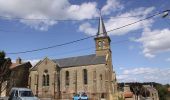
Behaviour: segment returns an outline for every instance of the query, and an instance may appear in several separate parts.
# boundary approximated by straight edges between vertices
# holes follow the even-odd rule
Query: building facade
[[[87,55],[75,57],[66,58],[58,59],[51,59],[47,58],[47,57],[37,63],[30,71],[29,82],[29,86],[38,97],[43,98],[63,99],[70,99],[72,98],[74,94],[76,94],[80,92],[85,92],[91,100],[100,100],[101,98],[107,100],[114,100],[114,93],[116,93],[117,89],[117,85],[115,72],[113,71],[112,60],[112,56],[110,44],[111,41],[109,36],[108,36],[101,16],[99,20],[98,32],[94,40],[96,45],[96,53],[94,54]]]
[[[19,58],[17,58],[15,63],[11,63],[10,67],[9,68],[11,72],[10,73],[9,79],[2,84],[1,93],[1,97],[3,97],[8,96],[11,89],[11,88],[16,87],[25,87],[25,89],[28,85],[29,71],[29,70],[32,66],[30,62],[21,62],[23,61]]]

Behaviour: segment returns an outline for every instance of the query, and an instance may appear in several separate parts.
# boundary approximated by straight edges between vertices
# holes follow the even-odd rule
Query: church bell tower
[[[96,47],[96,55],[99,56],[105,56],[103,55],[107,56],[106,55],[111,53],[110,42],[111,42],[110,38],[107,34],[105,27],[104,22],[101,15],[100,16],[99,20],[98,31],[95,39]]]

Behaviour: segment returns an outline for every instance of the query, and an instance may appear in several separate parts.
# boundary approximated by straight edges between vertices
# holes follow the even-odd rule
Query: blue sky
[[[19,57],[26,61],[30,61],[34,64],[39,60],[45,57],[54,58],[62,58],[74,56],[85,55],[95,53],[95,43],[93,38],[60,47],[30,53],[18,54],[8,54],[9,53],[24,51],[42,48],[72,41],[96,34],[98,25],[98,20],[95,19],[99,17],[99,9],[101,9],[101,13],[104,19],[105,24],[107,31],[111,30],[147,17],[156,13],[162,11],[169,9],[170,1],[166,0],[97,0],[31,0],[0,0],[0,38],[1,36],[0,45],[0,50],[4,50],[7,54],[8,57],[12,58],[14,60]],[[127,82],[137,81],[142,82],[146,81],[148,82],[153,81],[165,84],[166,83],[170,83],[170,35],[170,18],[162,18],[160,14],[154,18],[147,20],[141,22],[119,30],[108,32],[111,39],[113,67],[116,72],[118,81],[120,82],[124,81]],[[84,20],[86,19],[93,19],[91,20]],[[58,20],[65,20],[63,21],[56,21]],[[41,20],[34,20],[39,19]]]

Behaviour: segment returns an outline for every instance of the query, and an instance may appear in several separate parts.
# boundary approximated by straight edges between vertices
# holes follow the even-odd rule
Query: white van
[[[34,96],[31,90],[32,89],[24,88],[12,88],[9,94],[9,99],[7,100],[40,100],[38,98]]]

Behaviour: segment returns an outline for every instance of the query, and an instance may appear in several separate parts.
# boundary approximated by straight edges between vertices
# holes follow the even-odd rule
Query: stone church
[[[117,91],[117,85],[115,71],[113,71],[112,60],[112,54],[110,44],[111,41],[109,36],[107,34],[102,17],[100,16],[98,29],[98,33],[94,39],[96,47],[96,53],[94,54],[79,56],[66,58],[58,59],[53,59],[47,58],[47,57],[38,62],[35,66],[31,68],[29,78],[29,87],[33,90],[34,94],[40,98],[51,98],[56,100],[61,99],[72,99],[73,96],[78,93],[83,92],[87,94],[90,100],[102,100],[100,99],[109,100],[114,100],[115,96],[114,95]]]

